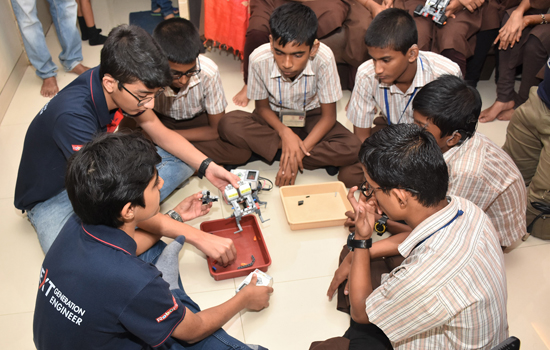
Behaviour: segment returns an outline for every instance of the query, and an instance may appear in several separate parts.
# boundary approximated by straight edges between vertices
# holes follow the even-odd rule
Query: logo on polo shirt
[[[72,150],[75,151],[75,152],[80,150],[83,146],[84,145],[70,145],[72,146]]]
[[[179,307],[173,295],[172,297],[174,304],[174,306],[167,310],[164,314],[157,318],[156,319],[157,322],[159,323],[163,321],[172,313],[177,310],[178,310]]]
[[[49,298],[49,304],[58,312],[68,320],[79,326],[83,323],[84,317],[86,310],[79,306],[58,288],[48,276],[49,270],[42,267],[40,274],[40,278],[39,291],[43,292],[44,296]],[[39,302],[44,302],[41,298]]]

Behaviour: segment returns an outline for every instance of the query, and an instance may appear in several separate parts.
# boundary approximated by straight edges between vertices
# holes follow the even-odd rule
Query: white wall
[[[23,50],[20,34],[17,26],[15,20],[11,6],[10,0],[0,0],[0,7],[5,10],[0,11],[0,62],[3,62],[0,66],[0,87],[4,87]]]

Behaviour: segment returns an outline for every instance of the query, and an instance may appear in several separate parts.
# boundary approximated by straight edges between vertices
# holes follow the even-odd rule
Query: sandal
[[[151,15],[154,16],[162,16],[161,9],[160,7],[155,10],[156,11],[151,11]],[[174,15],[174,17],[179,17],[179,8],[172,7],[172,11]]]

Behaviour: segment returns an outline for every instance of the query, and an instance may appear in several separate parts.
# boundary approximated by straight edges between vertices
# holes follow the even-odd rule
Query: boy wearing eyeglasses
[[[199,54],[203,46],[198,32],[191,22],[182,18],[174,18],[160,22],[154,30],[153,37],[167,56],[172,76],[172,81],[156,99],[154,109],[144,113],[154,113],[165,126],[181,135],[217,164],[244,164],[251,157],[251,151],[238,148],[227,142],[220,140],[218,132],[218,124],[224,116],[227,104],[218,67],[212,60],[205,56]]]
[[[435,138],[449,170],[449,184],[448,195],[460,196],[472,202],[485,212],[496,229],[501,247],[508,247],[518,240],[527,238],[525,215],[527,200],[526,189],[521,174],[511,158],[506,152],[485,136],[475,131],[481,109],[481,97],[475,88],[469,86],[460,78],[450,75],[444,75],[422,87],[413,101],[414,123],[430,132]],[[389,231],[395,235],[375,243],[371,252],[374,258],[385,258],[383,263],[377,262],[373,263],[373,280],[378,281],[382,273],[388,273],[403,260],[398,250],[398,245],[406,239],[412,229],[403,226],[397,230],[389,227],[395,223],[388,219],[386,224]],[[347,256],[336,272],[327,294],[330,298],[339,284],[346,278],[350,268],[351,256]],[[345,303],[339,294],[340,307],[345,309]],[[365,189],[366,194],[372,194],[372,189]]]
[[[167,60],[159,46],[146,31],[136,26],[122,25],[112,30],[101,52],[101,65],[83,74],[57,94],[35,117],[28,129],[20,164],[15,192],[15,206],[24,211],[36,230],[42,249],[46,253],[66,221],[74,213],[64,186],[64,174],[67,160],[73,153],[78,151],[97,134],[104,132],[114,132],[124,116],[134,119],[153,141],[162,160],[158,167],[160,175],[165,181],[161,194],[161,201],[197,169],[200,177],[205,176],[217,187],[223,189],[229,183],[237,185],[238,178],[213,162],[181,136],[165,127],[154,114],[143,113],[154,107],[154,98],[160,94],[164,86],[171,84],[172,76]],[[170,216],[159,214],[141,223],[140,227],[147,232],[136,239],[139,248],[141,244],[159,240],[161,235],[173,238],[185,234],[187,241],[209,256],[224,264],[230,263],[235,259],[236,251],[232,241],[208,234],[183,223],[182,212],[189,201],[184,200],[172,211]]]
[[[318,25],[315,13],[309,7],[297,2],[291,2],[283,5],[274,10],[270,18],[270,43],[258,47],[250,57],[247,94],[249,99],[255,100],[255,109],[253,113],[237,112],[222,119],[219,128],[220,137],[239,148],[252,151],[268,162],[273,162],[280,151],[280,163],[275,182],[277,186],[294,185],[299,171],[326,167],[329,174],[335,175],[338,167],[358,163],[356,151],[360,145],[359,141],[342,125],[336,119],[336,102],[342,97],[342,93],[333,53],[326,45],[318,42],[316,35]]]
[[[380,334],[381,329],[396,350],[413,349],[492,349],[508,337],[506,276],[503,254],[497,231],[484,211],[466,199],[448,194],[449,176],[447,166],[435,136],[413,124],[395,124],[375,133],[363,143],[359,155],[367,182],[365,186],[370,198],[358,202],[353,195],[358,187],[351,188],[349,197],[355,213],[356,231],[348,240],[348,245],[353,251],[349,280],[349,292],[352,322],[348,332],[350,349],[386,349],[384,339]],[[386,213],[391,220],[407,222],[413,231],[398,246],[398,251],[405,259],[400,265],[382,277],[382,286],[374,288],[371,281],[372,237],[377,214]]]

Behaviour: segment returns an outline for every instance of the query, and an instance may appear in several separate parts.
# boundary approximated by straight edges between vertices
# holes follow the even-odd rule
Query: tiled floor
[[[325,294],[337,264],[338,253],[347,236],[346,230],[342,227],[295,231],[290,230],[285,217],[278,189],[261,194],[261,199],[269,202],[262,215],[271,220],[260,225],[273,261],[268,271],[275,281],[270,307],[260,313],[244,312],[234,317],[224,328],[233,336],[249,343],[260,343],[272,349],[307,349],[312,341],[341,335],[347,327],[349,316],[335,310],[335,302],[328,302]],[[32,338],[32,317],[40,267],[43,257],[35,232],[28,221],[13,206],[14,186],[25,132],[31,120],[48,100],[39,95],[41,81],[35,76],[33,68],[29,67],[0,127],[0,210],[2,221],[0,232],[0,335],[4,349],[34,349]],[[550,349],[550,247],[548,242],[531,237],[505,256],[508,281],[508,317],[511,335],[521,338],[523,349]],[[183,283],[190,295],[204,308],[216,305],[232,296],[240,278],[216,282],[208,273],[206,261],[202,253],[187,244],[180,256],[180,266]],[[93,0],[97,25],[107,33],[113,26],[128,22],[128,12],[149,10],[148,0]],[[228,111],[235,109],[230,99],[241,87],[240,62],[224,52],[214,51],[207,54],[219,65],[229,105]],[[189,183],[167,200],[160,208],[165,212],[188,195],[203,189],[215,190],[207,181],[192,178]],[[504,142],[506,123],[497,121],[479,126],[479,131],[486,134],[501,146]],[[307,171],[296,180],[298,184],[334,181],[324,170]],[[204,218],[194,220],[192,224],[198,228],[201,220],[218,219],[229,215],[228,206],[217,202],[211,212]],[[84,63],[91,67],[98,64],[100,47],[91,47],[83,43]],[[481,82],[479,87],[486,107],[491,104],[495,96],[494,82]],[[262,176],[274,179],[277,167],[255,162],[247,167],[260,170]],[[47,39],[50,50],[56,57],[60,49],[54,30],[50,30]],[[349,97],[349,92],[344,92],[344,98],[338,104],[338,119],[348,126],[343,109]],[[75,76],[61,71],[58,76],[60,87],[67,85]]]

